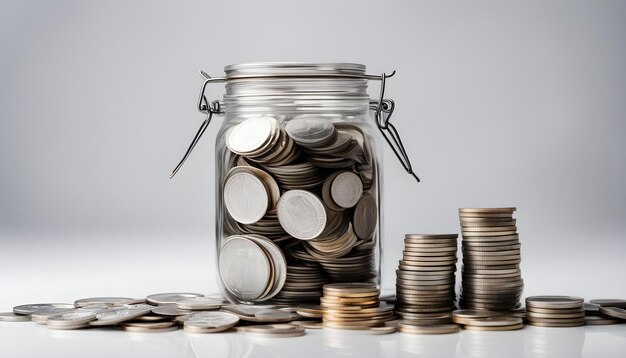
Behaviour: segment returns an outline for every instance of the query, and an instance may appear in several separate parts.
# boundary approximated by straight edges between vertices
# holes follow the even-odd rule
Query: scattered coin
[[[205,296],[197,293],[160,293],[158,294],[153,294],[146,297],[146,301],[150,304],[157,305],[170,304],[174,304],[181,299]]]
[[[31,319],[30,315],[22,315],[16,314],[12,312],[3,312],[1,313],[0,314],[0,321],[9,322],[22,322],[31,321]]]
[[[173,331],[178,329],[178,325],[174,322],[135,322],[133,323],[126,323],[121,325],[122,330],[131,332],[144,333],[157,333]]]
[[[136,304],[145,302],[145,299],[138,299],[123,297],[94,297],[90,298],[85,298],[77,300],[73,303],[77,307],[85,307],[85,306],[101,304],[111,306],[120,306],[130,304]]]
[[[71,311],[62,313],[49,317],[47,321],[47,325],[49,329],[57,329],[61,330],[72,329],[77,329],[86,327],[90,321],[96,320],[96,315],[88,311],[81,311],[80,309],[76,309]]]
[[[121,323],[127,321],[129,321],[148,314],[152,311],[150,307],[134,307],[124,307],[112,309],[102,313],[96,315],[96,319],[88,323],[93,326],[112,325]],[[164,306],[158,306],[161,307],[166,307]]]
[[[239,322],[239,317],[235,314],[224,312],[217,312],[205,312],[201,315],[195,315],[184,321],[184,331],[190,333],[211,333],[224,331],[231,328]]]
[[[585,325],[608,325],[624,323],[624,321],[619,319],[602,317],[603,316],[585,316]]]
[[[626,309],[615,307],[607,307],[601,306],[599,311],[603,315],[624,320],[626,320]]]
[[[603,307],[611,307],[626,308],[626,300],[620,299],[593,299],[589,302]]]
[[[182,310],[207,310],[218,309],[225,304],[224,299],[220,298],[212,297],[192,297],[188,298],[182,299],[176,302],[177,307]]]
[[[26,304],[17,306],[13,308],[13,313],[21,315],[29,315],[37,311],[53,309],[53,308],[60,309],[71,309],[76,307],[72,304],[64,303],[43,303],[41,304]]]

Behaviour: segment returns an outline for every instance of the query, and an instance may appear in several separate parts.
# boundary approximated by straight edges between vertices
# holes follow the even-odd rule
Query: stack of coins
[[[336,283],[324,285],[323,289],[324,295],[320,300],[323,313],[323,326],[328,328],[354,330],[365,329],[369,327],[382,326],[384,322],[390,320],[393,314],[393,305],[380,304],[379,297],[379,291],[375,285],[370,283]]]
[[[227,238],[222,245],[218,262],[219,272],[227,294],[240,301],[265,301],[272,298],[282,289],[287,277],[287,266],[285,258],[280,248],[270,240],[260,235],[234,235]]]
[[[406,319],[439,321],[444,320],[449,320],[451,311],[455,309],[455,276],[457,257],[457,248],[458,234],[441,235],[407,234],[405,238],[403,256],[399,263],[396,281],[396,298],[397,302],[396,311]]]
[[[462,291],[460,302],[461,307],[472,309],[482,309],[494,311],[509,311],[519,306],[519,302],[524,286],[519,265],[521,261],[519,237],[517,233],[516,219],[511,216],[516,208],[461,208],[459,213],[463,238],[462,242],[463,256]]]
[[[553,327],[573,327],[585,325],[585,313],[583,303],[583,298],[570,296],[534,296],[526,298],[526,318],[529,324],[534,326]]]

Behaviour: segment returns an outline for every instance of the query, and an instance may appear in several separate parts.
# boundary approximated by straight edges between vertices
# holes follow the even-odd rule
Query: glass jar
[[[312,63],[253,63],[226,66],[226,77],[212,78],[201,71],[205,79],[197,108],[208,115],[183,159],[172,175],[176,173],[210,122],[212,114],[225,114],[215,142],[217,272],[220,289],[232,303],[319,303],[323,284],[333,282],[372,282],[380,285],[382,248],[381,185],[381,136],[376,135],[376,128],[392,147],[404,166],[415,178],[397,132],[389,120],[394,107],[393,101],[383,99],[385,79],[392,75],[371,76],[366,74],[364,65],[347,63],[316,64]],[[224,100],[208,102],[204,94],[207,85],[213,82],[225,82]],[[371,101],[366,89],[370,80],[381,80],[380,100]]]

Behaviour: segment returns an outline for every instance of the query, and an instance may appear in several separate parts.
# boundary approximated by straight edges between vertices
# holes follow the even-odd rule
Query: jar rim
[[[232,64],[225,67],[226,78],[249,75],[277,75],[284,74],[295,75],[326,74],[341,74],[364,75],[366,70],[366,65],[355,63],[324,63],[302,62],[252,62],[250,63]]]

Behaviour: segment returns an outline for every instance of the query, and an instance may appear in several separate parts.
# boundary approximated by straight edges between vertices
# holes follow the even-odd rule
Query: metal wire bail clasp
[[[202,136],[206,130],[211,121],[213,114],[222,114],[221,107],[219,100],[209,103],[205,95],[205,91],[208,84],[214,80],[202,70],[200,73],[205,79],[200,94],[198,102],[198,110],[202,113],[206,114],[206,118],[201,125],[188,148],[183,157],[170,175],[170,179],[173,178],[180,169],[187,159]]]
[[[370,101],[370,108],[374,113],[374,117],[378,128],[382,135],[390,146],[401,163],[407,172],[415,178],[419,183],[420,181],[418,176],[413,171],[408,154],[407,154],[398,131],[390,121],[390,119],[395,109],[395,103],[393,100],[384,98],[384,94],[386,83],[386,78],[391,77],[395,74],[395,71],[388,75],[384,73],[380,76],[381,83],[381,87],[378,101],[374,100]]]

